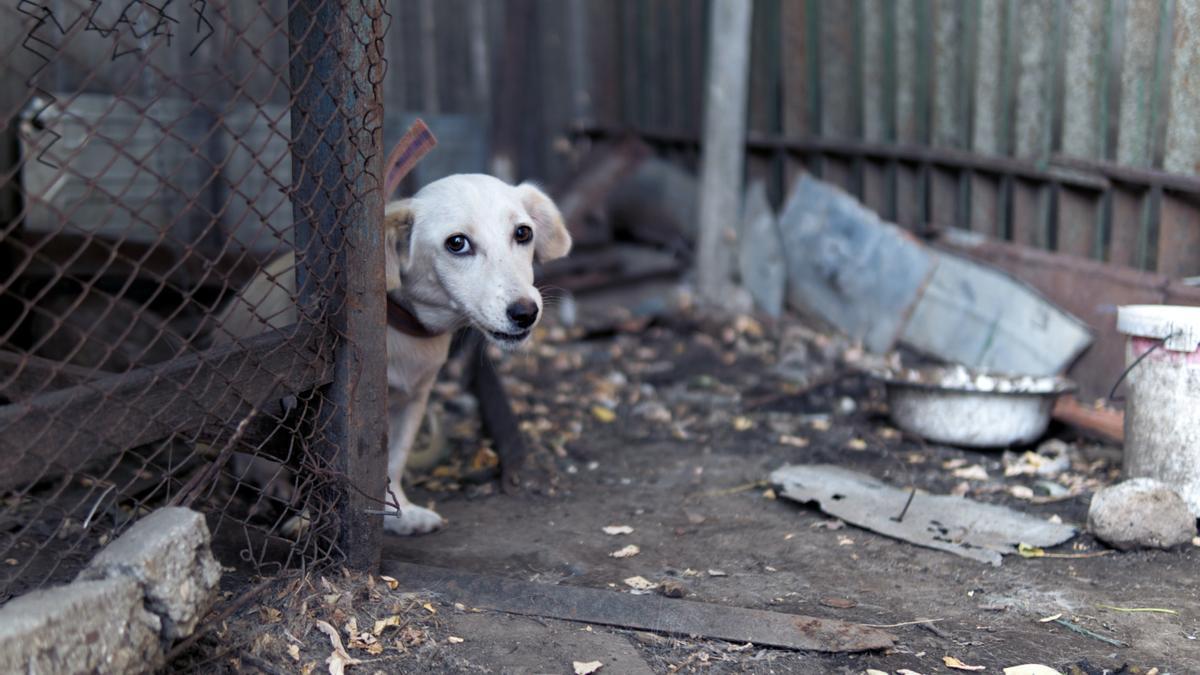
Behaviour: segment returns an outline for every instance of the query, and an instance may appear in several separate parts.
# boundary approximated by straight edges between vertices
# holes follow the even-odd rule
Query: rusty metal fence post
[[[291,107],[293,190],[291,194],[296,231],[297,277],[301,307],[325,318],[331,340],[335,341],[333,381],[324,387],[312,452],[326,462],[325,469],[343,477],[345,489],[336,508],[338,545],[348,567],[374,570],[379,564],[383,522],[377,513],[386,488],[386,370],[378,366],[386,359],[384,295],[382,160],[383,3],[373,0],[295,0],[289,10],[290,75],[294,94]]]

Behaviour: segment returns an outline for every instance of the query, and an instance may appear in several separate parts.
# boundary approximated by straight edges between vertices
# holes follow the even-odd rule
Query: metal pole
[[[333,382],[319,390],[322,398],[309,449],[334,479],[327,489],[337,523],[336,545],[349,568],[374,571],[379,564],[382,541],[382,517],[365,513],[378,510],[386,489],[386,408],[382,164],[382,0],[292,0],[289,18],[293,190],[291,196],[296,229],[297,277],[302,315],[323,322],[333,351]]]

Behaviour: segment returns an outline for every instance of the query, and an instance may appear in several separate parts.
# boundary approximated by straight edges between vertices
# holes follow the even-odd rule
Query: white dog
[[[514,349],[527,341],[542,312],[542,297],[533,283],[533,264],[566,256],[572,242],[558,209],[547,195],[529,183],[511,186],[489,175],[459,174],[430,183],[411,198],[390,203],[385,210],[386,273],[388,296],[387,361],[388,395],[388,504],[399,504],[400,514],[384,518],[387,530],[404,535],[434,531],[444,523],[436,512],[414,505],[405,496],[401,485],[410,448],[418,431],[433,384],[447,356],[453,331],[471,324],[503,349]],[[282,327],[295,322],[294,255],[289,254],[269,264],[217,318],[214,341],[221,344],[260,333],[269,327]],[[243,466],[258,482],[281,497],[290,497],[291,482],[279,479],[281,467],[256,458],[252,467]]]

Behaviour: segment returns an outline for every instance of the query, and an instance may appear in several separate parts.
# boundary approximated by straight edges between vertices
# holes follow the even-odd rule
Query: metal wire
[[[98,548],[152,509],[184,499],[206,514],[220,551],[259,567],[320,566],[345,558],[341,501],[372,488],[355,484],[341,466],[338,424],[350,411],[326,391],[335,354],[352,338],[335,328],[347,297],[345,275],[323,262],[367,255],[338,234],[354,224],[353,205],[383,185],[378,166],[384,8],[382,0],[148,3],[19,1],[0,8],[5,95],[0,106],[0,290],[0,602],[26,590],[70,579]],[[313,110],[313,92],[349,92],[357,104]],[[236,301],[242,289],[274,262],[266,293]]]

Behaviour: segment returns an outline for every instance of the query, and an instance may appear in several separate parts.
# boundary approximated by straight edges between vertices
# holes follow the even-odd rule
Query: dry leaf
[[[838,538],[838,546],[849,546],[854,545],[854,540],[850,537],[841,534]]]
[[[460,644],[466,641],[463,638],[455,636],[449,636],[446,641],[451,644]]]
[[[788,445],[794,447],[803,448],[809,446],[809,441],[805,438],[797,436],[784,434],[779,437],[779,444]]]
[[[755,425],[754,421],[747,417],[743,416],[738,416],[733,419],[733,426],[736,431],[746,431],[752,429]]]
[[[293,660],[298,661],[300,660],[300,650],[298,645],[292,645],[288,646],[287,653]]]
[[[380,576],[380,578],[387,586],[391,590],[396,590],[398,587],[398,580],[389,576]]]
[[[437,609],[427,602],[422,604],[422,607],[429,613],[435,615],[437,614]]]
[[[981,665],[969,665],[952,656],[944,656],[943,661],[946,666],[953,669],[969,671],[980,671],[985,670],[986,667]]]
[[[616,419],[616,414],[610,409],[600,405],[596,405],[591,408],[592,415],[598,420],[604,423],[613,423]]]
[[[602,529],[605,534],[613,536],[618,535],[630,534],[634,531],[632,527],[626,525],[614,526],[604,526]]]
[[[1034,493],[1032,489],[1023,485],[1014,485],[1009,487],[1009,493],[1014,497],[1019,499],[1030,500],[1034,497]]]
[[[402,625],[400,615],[393,615],[383,619],[375,621],[372,631],[372,635],[379,636],[388,627],[399,627]]]
[[[653,583],[641,576],[635,576],[624,579],[623,583],[635,590],[644,591],[650,591],[656,588],[657,584]]]
[[[1050,667],[1040,664],[1024,664],[1005,668],[1003,670],[1004,675],[1062,675],[1062,673]]]
[[[865,451],[868,447],[866,441],[860,438],[852,438],[847,444],[848,449],[856,451]]]
[[[1057,613],[1040,619],[1038,621],[1043,623],[1047,623],[1052,622],[1062,617],[1064,615],[1061,613]]]
[[[631,544],[609,554],[610,557],[621,559],[622,558],[627,558],[635,556],[640,553],[640,547]]]
[[[573,668],[575,675],[590,675],[597,672],[603,667],[603,663],[599,661],[582,662],[574,661],[573,664]]]
[[[264,606],[260,608],[259,615],[268,623],[278,623],[282,618],[282,612],[276,608]]]
[[[968,480],[985,481],[989,479],[987,472],[983,466],[978,464],[960,468],[954,470],[952,475],[957,478]]]
[[[326,660],[330,675],[343,675],[347,666],[358,664],[362,662],[350,656],[345,650],[338,632],[332,625],[319,619],[316,623],[317,628],[329,637],[333,650]]]

